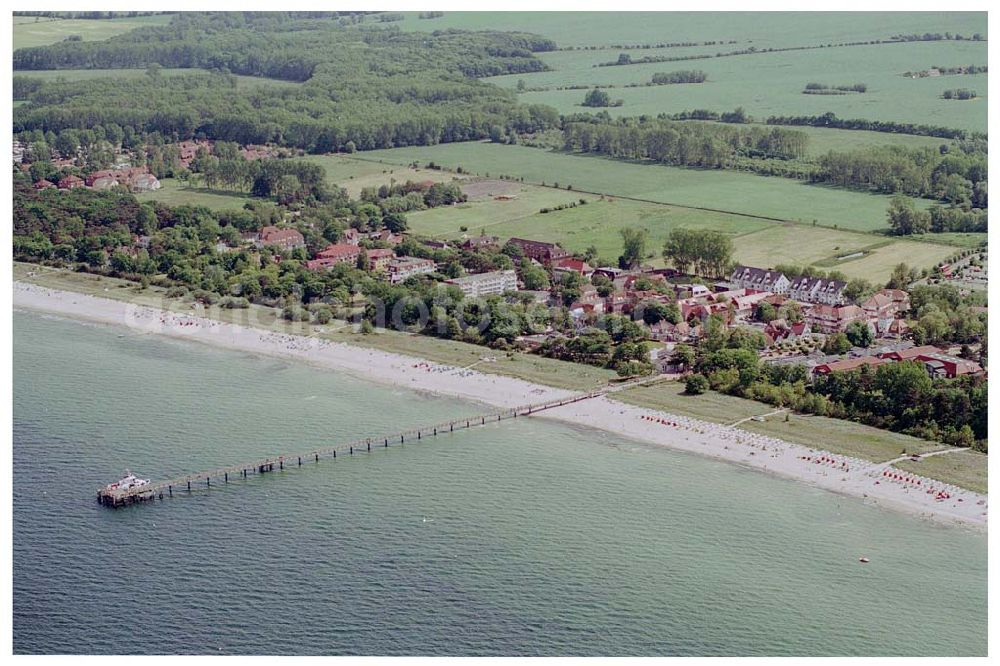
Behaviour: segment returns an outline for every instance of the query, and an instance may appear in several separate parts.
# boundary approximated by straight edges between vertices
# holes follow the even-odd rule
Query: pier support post
[[[367,451],[371,452],[371,445],[370,441],[366,443],[367,445]]]
[[[172,486],[168,486],[168,490],[169,496],[173,497],[172,496]]]
[[[454,428],[454,423],[451,423],[449,432],[453,432]]]
[[[228,483],[228,473],[227,471],[224,475],[225,479],[225,483]]]
[[[437,437],[437,428],[435,427],[433,432],[435,437],[436,435]]]
[[[351,446],[350,449],[350,455],[353,455],[353,446]]]
[[[481,425],[485,425],[485,417],[482,417],[481,420]]]
[[[319,453],[315,454],[315,462],[319,463],[318,462],[319,458],[318,454]],[[335,457],[335,452],[334,455]]]
[[[206,477],[206,482],[207,486],[210,486],[210,477]]]
[[[386,437],[384,440],[384,448],[387,448],[388,446],[388,440]]]
[[[336,450],[334,450],[333,453],[333,457],[336,458],[337,454]],[[317,459],[318,461],[318,456]]]
[[[404,443],[404,435],[401,434],[400,437],[400,442],[401,444]]]
[[[299,456],[298,459],[298,464],[300,467],[302,463],[301,459],[301,456]]]
[[[187,481],[187,489],[190,493],[191,488],[190,483],[190,481]]]
[[[279,461],[279,466],[280,470],[283,470],[283,460],[281,461]]]
[[[417,435],[418,433],[418,440],[422,439],[421,438],[421,433],[418,429]]]

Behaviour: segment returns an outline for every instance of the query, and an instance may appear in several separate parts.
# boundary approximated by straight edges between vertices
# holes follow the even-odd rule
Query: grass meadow
[[[445,171],[421,168],[415,169],[407,165],[389,164],[381,164],[375,161],[353,158],[334,154],[304,157],[304,160],[321,166],[325,170],[327,183],[345,188],[351,197],[357,198],[364,187],[387,185],[395,182],[404,183],[408,180],[415,181],[423,181],[446,182],[461,176]]]
[[[904,263],[922,268],[928,267],[952,254],[956,247],[936,243],[887,238],[872,234],[772,222],[751,217],[584,194],[585,205],[542,213],[539,208],[580,200],[564,191],[520,184],[517,201],[481,200],[408,214],[409,229],[419,234],[447,239],[478,235],[483,232],[505,239],[512,237],[537,238],[559,243],[571,252],[582,252],[593,245],[603,259],[613,261],[621,252],[620,230],[624,228],[644,229],[648,235],[648,263],[663,266],[661,250],[670,232],[677,228],[706,228],[720,231],[733,237],[735,260],[748,265],[771,266],[781,263],[808,264],[877,282],[886,282],[895,264]],[[843,256],[864,251],[863,256],[840,260]]]
[[[984,494],[988,493],[988,459],[986,454],[970,451],[960,451],[945,455],[930,457],[918,462],[910,461],[904,461],[894,465],[901,470],[937,479]]]
[[[746,215],[861,231],[872,231],[886,228],[886,212],[890,197],[813,185],[794,180],[732,171],[690,169],[643,163],[631,163],[587,155],[567,154],[526,147],[476,142],[466,142],[365,152],[363,158],[394,164],[408,164],[416,160],[422,164],[432,162],[452,168],[459,167],[478,175],[497,176],[501,174],[523,177],[526,182],[572,186],[574,190],[602,193],[682,206],[703,208]]]
[[[654,73],[696,68],[709,74],[705,83],[617,88],[608,91],[612,98],[623,100],[623,105],[606,110],[616,116],[656,115],[694,109],[725,111],[740,106],[759,120],[771,115],[820,115],[830,111],[842,118],[861,118],[931,124],[986,132],[987,118],[987,75],[976,75],[913,79],[902,76],[905,71],[926,69],[934,65],[986,64],[988,60],[987,42],[936,41],[899,43],[780,52],[698,60],[609,67],[595,67],[568,59],[566,53],[542,54],[543,61],[552,56],[569,67],[531,74],[494,77],[486,80],[511,88],[523,79],[528,88],[547,88],[551,90],[521,93],[521,101],[551,105],[563,113],[581,112],[585,90],[554,90],[561,85],[623,85],[648,82]],[[833,84],[866,83],[869,89],[863,94],[827,95],[806,95],[801,92],[808,82]],[[940,98],[943,90],[961,87],[976,89],[980,97],[965,104]]]
[[[546,36],[556,41],[559,47],[597,46],[606,48],[616,44],[645,44],[736,40],[734,47],[754,45],[760,48],[768,48],[884,39],[898,33],[952,32],[970,35],[976,32],[986,34],[986,14],[970,12],[914,12],[905,14],[889,12],[867,12],[862,15],[843,12],[769,12],[765,13],[737,12],[621,12],[609,20],[609,14],[600,12],[574,12],[572,16],[551,12],[449,12],[437,19],[418,19],[418,12],[407,12],[403,21],[388,24],[407,30],[428,31],[449,29],[526,31]],[[722,44],[721,50],[731,50]]]
[[[774,225],[742,236],[735,241],[734,258],[743,264],[755,266],[772,266],[782,263],[800,265],[813,265],[826,270],[837,270],[852,278],[864,278],[876,282],[886,282],[896,264],[903,263],[920,268],[929,268],[955,252],[955,247],[942,244],[882,237],[823,228],[797,225]],[[847,256],[864,251],[864,256],[854,257]]]
[[[43,17],[13,17],[13,49],[53,44],[64,40],[71,35],[78,35],[85,41],[104,40],[140,27],[166,25],[173,17],[168,14],[112,19],[54,19]]]
[[[161,189],[155,191],[138,193],[134,196],[140,201],[158,201],[171,206],[187,205],[192,206],[203,206],[213,210],[238,209],[253,198],[247,194],[222,190],[186,186],[176,179],[172,178],[161,179]]]

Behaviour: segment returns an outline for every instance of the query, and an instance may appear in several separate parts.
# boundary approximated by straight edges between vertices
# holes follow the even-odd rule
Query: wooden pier
[[[603,395],[607,392],[624,389],[624,384],[570,397],[477,415],[467,418],[452,420],[395,433],[361,439],[346,443],[295,454],[264,458],[236,465],[192,474],[168,480],[155,482],[142,486],[118,490],[99,489],[97,495],[98,501],[105,506],[118,507],[135,503],[171,497],[176,493],[190,492],[196,487],[211,487],[212,483],[225,484],[236,479],[245,479],[252,475],[279,471],[309,463],[317,463],[322,459],[371,451],[373,447],[383,448],[472,428],[524,416]]]

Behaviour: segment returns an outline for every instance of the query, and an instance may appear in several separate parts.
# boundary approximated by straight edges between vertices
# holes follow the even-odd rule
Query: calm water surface
[[[94,491],[127,468],[156,479],[390,430],[396,425],[427,423],[478,412],[475,404],[394,390],[330,371],[18,311],[14,316],[14,650],[19,653],[202,653],[504,655],[981,655],[986,653],[986,536],[977,532],[937,526],[799,484],[703,458],[529,418],[252,479],[113,512],[96,504]]]

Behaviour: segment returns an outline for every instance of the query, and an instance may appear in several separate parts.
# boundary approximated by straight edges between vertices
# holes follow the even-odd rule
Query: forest
[[[184,14],[176,16],[168,26],[143,28],[100,42],[63,42],[49,46],[20,49],[14,55],[14,71],[69,68],[145,68],[151,65],[192,69],[192,75],[161,76],[151,67],[148,77],[40,83],[18,77],[16,91],[30,103],[15,110],[14,131],[80,129],[112,124],[141,133],[157,132],[173,141],[201,137],[250,144],[273,143],[319,153],[343,150],[349,141],[359,150],[489,138],[513,132],[539,131],[558,125],[558,113],[546,107],[518,105],[514,93],[477,81],[476,77],[544,70],[545,65],[532,54],[554,48],[552,41],[522,33],[439,31],[432,34],[403,32],[389,25],[341,25],[342,19],[292,17],[285,14]],[[295,87],[239,87],[231,74],[268,77],[303,82]]]

